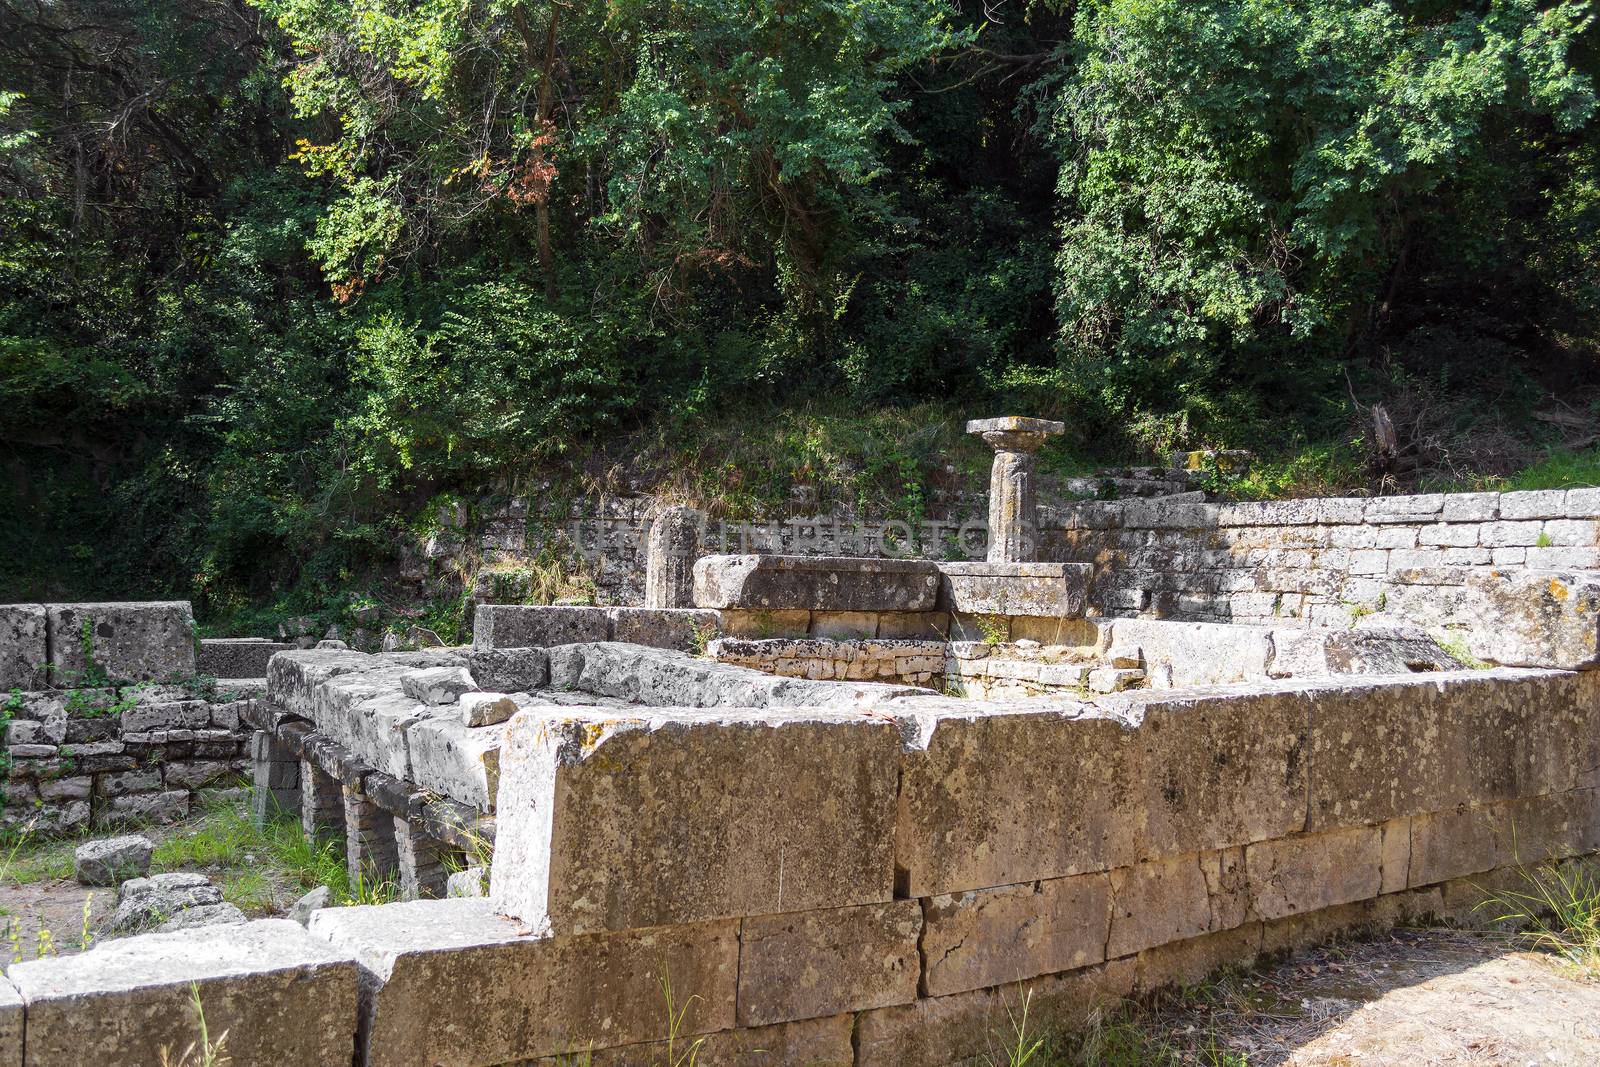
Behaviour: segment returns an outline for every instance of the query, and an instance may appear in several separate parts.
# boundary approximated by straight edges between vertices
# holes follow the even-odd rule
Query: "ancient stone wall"
[[[222,685],[197,677],[192,613],[187,602],[119,602],[115,603],[0,605],[0,741],[4,746],[5,803],[0,812],[0,826],[12,832],[71,833],[94,828],[177,821],[190,813],[201,789],[238,789],[249,765],[248,730],[241,724],[261,686],[239,681]]]
[[[1104,614],[1344,628],[1369,615],[1387,615],[1424,625],[1437,632],[1457,631],[1473,656],[1495,663],[1571,667],[1591,665],[1596,658],[1596,568],[1600,568],[1600,489],[1239,503],[1088,502],[1072,506],[1045,535],[1046,557],[1095,564],[1091,603]]]
[[[306,932],[276,920],[114,942],[77,957],[12,965],[0,987],[0,1063],[157,1062],[155,1048],[192,1028],[191,980],[237,1064],[483,1065],[549,1063],[576,1052],[603,1064],[646,1064],[663,1055],[677,1010],[676,1047],[701,1038],[700,1062],[924,1067],[990,1051],[1028,995],[1034,1021],[1078,1018],[1101,998],[1178,982],[1348,928],[1463,913],[1520,864],[1593,852],[1599,827],[1593,769],[1600,761],[1600,674],[1501,669],[1406,678],[1288,682],[1011,705],[888,692],[868,708],[539,708],[511,719],[503,760],[492,896],[318,911]],[[314,693],[337,678],[331,658],[313,682],[318,654],[302,653],[300,679]],[[674,654],[645,650],[659,669]],[[588,645],[602,659],[625,649]]]

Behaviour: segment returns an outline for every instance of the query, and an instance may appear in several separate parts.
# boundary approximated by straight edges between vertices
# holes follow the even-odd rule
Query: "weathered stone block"
[[[917,995],[919,973],[918,936],[922,926],[921,907],[915,900],[744,918],[740,930],[738,1025],[758,1026],[911,1002]]]
[[[0,690],[22,689],[35,690],[47,685],[47,615],[45,606],[38,604],[0,604]]]
[[[618,607],[609,609],[612,624],[611,639],[618,642],[697,653],[719,632],[718,612],[687,608],[667,609]]]
[[[1105,952],[1110,957],[1129,955],[1156,946],[1200,935],[1211,930],[1211,909],[1207,882],[1199,857],[1193,854],[1116,869],[1110,872],[1111,902],[1111,925]]]
[[[211,722],[211,707],[203,700],[186,700],[177,702],[133,706],[122,712],[121,720],[124,733],[140,733],[178,729],[203,729],[209,727]]]
[[[326,909],[313,913],[309,928],[340,951],[353,953],[364,968],[363,1026],[367,1039],[367,1063],[392,1067],[428,1067],[443,1063],[499,1064],[581,1051],[601,1045],[628,1045],[665,1039],[667,1026],[662,980],[669,977],[677,1008],[686,1009],[680,1040],[733,1027],[738,957],[737,922],[706,923],[579,937],[537,937],[522,923],[498,914],[489,899],[458,898],[364,907]]]
[[[508,648],[504,649],[473,649],[464,653],[464,658],[475,682],[483,689],[494,692],[516,693],[529,691],[543,687],[548,681],[548,657],[545,649],[538,648]]]
[[[1435,632],[1451,631],[1459,636],[1474,657],[1499,664],[1579,669],[1600,662],[1600,576],[1578,571],[1542,570],[1533,553],[1592,551],[1569,549],[1528,549],[1529,570],[1477,570],[1463,575],[1459,584],[1449,587],[1414,582],[1390,588],[1386,610]],[[1579,561],[1579,567],[1590,567],[1593,561]]]
[[[224,679],[263,678],[267,675],[267,665],[274,653],[296,649],[296,645],[286,642],[275,642],[260,638],[215,638],[201,640],[195,669],[201,674]]]
[[[194,620],[188,601],[170,602],[117,602],[47,605],[52,679],[58,685],[80,684],[101,677],[116,681],[142,681],[194,676],[195,670]]]
[[[1232,624],[1182,622],[1163,620],[1111,620],[1109,640],[1121,645],[1137,645],[1143,650],[1146,672],[1164,688],[1224,684],[1266,677],[1272,654],[1271,631],[1265,628]]]
[[[925,901],[922,948],[925,960],[924,995],[936,996],[999,985],[1095,964],[1104,960],[1110,911],[1108,880],[1105,874],[1092,874],[951,895],[934,896]]]
[[[1382,831],[1375,825],[1255,843],[1246,847],[1245,860],[1255,914],[1264,919],[1274,919],[1377,896],[1382,884]]]
[[[762,639],[771,638],[805,638],[809,636],[811,611],[807,610],[788,611],[723,609],[719,611],[721,634],[728,636]]]
[[[232,1064],[318,1067],[352,1061],[357,1013],[357,969],[351,955],[309,935],[292,921],[274,919],[105,941],[84,953],[13,964],[6,972],[26,1002],[27,1063],[32,1067],[76,1067],[83,1064],[161,1064],[163,1048],[175,1058],[198,1040],[191,989],[197,990],[211,1035],[227,1034],[226,1050]]]
[[[326,680],[344,674],[382,669],[388,665],[380,657],[344,650],[321,650],[307,649],[276,654],[269,662],[267,677],[267,695],[272,702],[284,710],[308,719],[313,717],[315,691]]]
[[[571,933],[884,902],[893,896],[892,820],[895,801],[898,736],[893,722],[852,713],[662,712],[619,713],[574,709],[542,715],[525,711],[511,721],[504,753],[492,891],[506,911],[535,926]]]
[[[582,606],[538,606],[481,604],[474,611],[473,647],[478,650],[504,648],[545,647],[582,642],[606,641],[610,639],[610,617],[607,608]]]
[[[1499,513],[1500,518],[1510,520],[1543,519],[1563,517],[1566,509],[1566,492],[1562,490],[1539,490],[1532,491],[1509,492],[1501,494]]]
[[[1404,816],[1448,810],[1459,805],[1562,792],[1587,784],[1587,769],[1600,764],[1600,679],[1590,671],[1576,674],[1502,669],[1399,679],[1364,685],[1308,684],[1313,706],[1310,760],[1312,775],[1309,829],[1377,823]]]
[[[91,886],[112,886],[130,878],[142,877],[147,873],[153,852],[153,844],[147,837],[135,835],[86,842],[77,848],[74,855],[74,876],[80,884]]]
[[[97,814],[97,819],[105,825],[167,824],[180,821],[189,815],[191,796],[187,790],[169,790],[165,792],[134,794],[113,797],[106,808]]]
[[[499,783],[504,724],[482,727],[466,727],[459,720],[440,716],[423,720],[409,727],[406,737],[412,781],[419,787],[483,811],[494,811]]]
[[[480,688],[465,665],[429,668],[406,672],[399,677],[400,686],[405,695],[422,704],[430,706],[444,706],[454,704],[462,695],[477,692]]]
[[[815,556],[739,555],[704,557],[695,564],[695,605],[700,608],[723,608],[778,611],[789,610],[865,612],[934,610],[940,575],[937,566],[929,561]]]
[[[1075,618],[1083,614],[1093,568],[1086,563],[982,563],[942,563],[938,565],[941,575],[939,609],[958,613],[1061,618]]]

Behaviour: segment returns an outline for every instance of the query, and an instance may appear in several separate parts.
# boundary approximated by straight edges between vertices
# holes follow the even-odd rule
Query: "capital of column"
[[[1042,446],[1049,437],[1065,433],[1065,424],[1057,421],[1015,416],[969,421],[966,427],[967,432],[978,435],[997,452],[1032,453]]]

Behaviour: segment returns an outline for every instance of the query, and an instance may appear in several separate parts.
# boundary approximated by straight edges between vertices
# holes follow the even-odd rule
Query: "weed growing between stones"
[[[1525,888],[1492,894],[1478,907],[1496,912],[1495,923],[1510,923],[1520,928],[1519,937],[1536,947],[1559,956],[1587,977],[1600,977],[1600,864],[1591,859],[1561,863],[1549,863],[1521,870]]]
[[[159,842],[153,857],[153,870],[162,871],[201,868],[220,868],[218,880],[226,900],[249,913],[261,914],[280,904],[279,893],[286,889],[297,894],[326,884],[337,901],[366,903],[350,884],[343,857],[332,842],[306,840],[297,821],[286,815],[276,815],[258,827],[246,812],[247,805],[230,798],[210,798],[201,820]],[[365,896],[375,897],[375,887],[367,886]]]
[[[215,1041],[211,1040],[202,1002],[197,983],[191,983],[191,1001],[196,1017],[198,1039],[185,1048],[183,1052],[174,1059],[169,1045],[161,1048],[161,1067],[224,1067],[232,1061],[225,1051],[228,1032],[224,1031]]]

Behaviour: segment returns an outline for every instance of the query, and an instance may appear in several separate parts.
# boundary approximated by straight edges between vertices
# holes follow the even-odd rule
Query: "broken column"
[[[693,589],[693,568],[697,558],[700,512],[686,507],[670,507],[663,511],[652,524],[648,535],[644,606],[648,608],[690,608],[694,606]]]
[[[995,451],[990,487],[988,563],[1017,563],[1034,561],[1037,555],[1038,535],[1034,478],[1034,454],[1047,438],[1064,432],[1065,424],[1055,421],[1013,416],[968,422],[967,432],[980,435]]]

